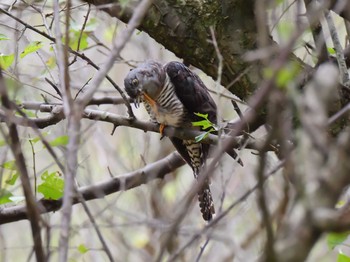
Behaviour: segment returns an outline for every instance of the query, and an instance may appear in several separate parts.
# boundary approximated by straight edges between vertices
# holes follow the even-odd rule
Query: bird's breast
[[[180,103],[173,103],[170,105],[163,105],[158,102],[152,105],[150,104],[146,101],[144,101],[145,107],[151,118],[160,124],[162,124],[176,127],[180,127],[184,121],[186,113],[184,108],[182,104]]]
[[[145,107],[151,118],[160,124],[168,125],[170,126],[179,127],[186,123],[187,111],[182,102],[178,98],[176,94],[173,86],[167,78],[161,92],[154,102],[154,103],[150,104],[147,100],[144,100]]]

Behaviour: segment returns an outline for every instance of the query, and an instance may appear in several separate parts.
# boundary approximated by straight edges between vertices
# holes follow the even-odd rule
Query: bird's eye
[[[136,79],[136,78],[132,80],[132,85],[137,86],[139,82],[138,79]]]

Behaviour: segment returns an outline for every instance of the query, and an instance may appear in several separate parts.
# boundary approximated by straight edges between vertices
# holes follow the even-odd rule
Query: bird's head
[[[152,61],[143,63],[136,68],[131,70],[130,71],[124,80],[125,89],[129,96],[134,99],[136,104],[138,103],[141,97],[145,94],[152,99],[156,100],[162,89],[164,84],[165,78],[165,72],[162,65],[160,63]]]

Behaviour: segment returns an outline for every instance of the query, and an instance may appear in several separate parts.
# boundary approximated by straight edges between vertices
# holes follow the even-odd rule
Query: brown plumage
[[[161,125],[161,133],[163,127],[168,125],[178,127],[193,128],[192,122],[204,120],[194,114],[195,113],[208,114],[208,118],[212,123],[216,124],[217,120],[216,116],[217,108],[206,87],[199,77],[187,67],[183,64],[178,62],[170,62],[164,65],[153,61],[149,61],[130,71],[124,81],[126,91],[131,98],[135,99],[136,103],[143,102],[148,113],[153,121]],[[192,168],[195,178],[197,179],[207,158],[210,145],[206,144],[197,143],[193,140],[184,140],[174,137],[170,137],[170,139],[177,150],[184,159]],[[215,212],[213,201],[210,189],[210,182],[207,178],[198,192],[199,205],[203,218],[207,221],[211,220]]]

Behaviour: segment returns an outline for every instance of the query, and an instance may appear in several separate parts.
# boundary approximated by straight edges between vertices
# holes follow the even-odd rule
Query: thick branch
[[[259,77],[253,65],[249,71],[245,71],[248,65],[241,56],[248,50],[254,49],[256,31],[254,13],[254,0],[244,1],[240,0],[210,1],[206,1],[200,4],[197,2],[191,2],[156,0],[148,13],[139,29],[144,31],[179,57],[183,58],[185,63],[194,65],[216,79],[218,70],[217,56],[214,46],[211,42],[210,27],[213,27],[218,41],[218,46],[223,56],[224,66],[222,73],[222,84],[226,86],[236,80],[235,84],[230,87],[230,91],[239,97],[243,99],[247,98],[254,90]],[[100,8],[115,17],[127,23],[132,15],[134,8],[133,2],[129,1],[127,6],[121,6],[119,2],[112,0],[83,0]]]
[[[94,200],[119,191],[125,191],[149,182],[150,181],[158,178],[162,178],[170,172],[181,166],[185,163],[178,153],[175,152],[160,160],[150,164],[140,169],[124,175],[119,176],[91,186],[82,187],[78,190],[85,201]],[[0,209],[0,224],[4,224],[26,219],[28,219],[27,208],[23,205],[17,206]],[[38,201],[37,206],[41,207],[40,211],[42,214],[58,210],[60,209],[62,203],[62,199],[56,200],[47,200],[43,199]],[[73,204],[79,203],[79,199],[76,195],[73,199]]]
[[[26,126],[36,126],[39,128],[43,128],[55,124],[64,119],[64,115],[62,112],[62,106],[59,104],[52,104],[30,102],[21,104],[24,109],[34,109],[43,112],[52,113],[49,117],[33,119],[29,119],[15,116],[11,116],[11,121],[19,125]],[[111,123],[116,126],[123,126],[132,127],[140,130],[159,133],[159,124],[148,121],[144,121],[114,114],[109,112],[99,110],[85,109],[83,118]],[[176,137],[182,139],[193,139],[198,136],[203,135],[205,132],[195,130],[171,127],[172,126],[167,126],[164,130],[163,134],[168,137]],[[260,149],[262,141],[258,141],[250,138],[247,140],[242,140],[241,138],[235,137],[233,140],[233,148],[241,147],[244,143],[245,148],[252,149]],[[217,144],[220,138],[217,135],[209,133],[200,143]],[[240,125],[241,121],[231,125],[226,129],[224,129],[225,133],[228,133]],[[276,151],[277,149],[273,145],[269,145],[268,151]],[[4,113],[0,112],[0,121],[4,121]],[[227,139],[228,135],[222,135],[220,139]],[[229,148],[228,152],[230,152]]]

